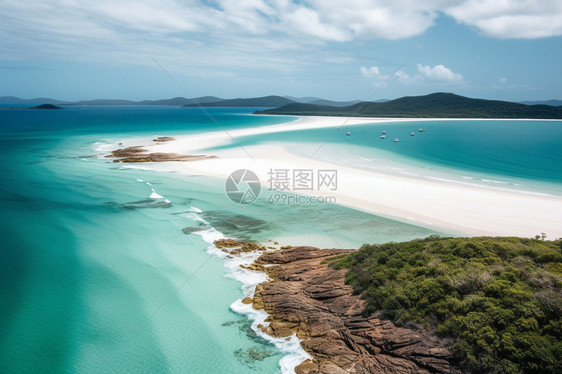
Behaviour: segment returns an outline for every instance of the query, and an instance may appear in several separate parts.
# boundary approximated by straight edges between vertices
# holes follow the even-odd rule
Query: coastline
[[[205,158],[168,160],[164,157],[159,163],[128,164],[122,167],[154,170],[215,177],[222,184],[233,170],[246,168],[256,172],[265,188],[268,171],[272,168],[287,169],[303,167],[318,169],[337,168],[340,184],[337,191],[331,191],[338,204],[377,215],[453,234],[474,236],[481,235],[503,235],[533,236],[542,232],[562,237],[562,231],[558,231],[557,223],[562,222],[562,198],[544,194],[488,187],[467,183],[459,184],[444,180],[431,180],[375,172],[331,164],[325,161],[309,160],[293,153],[282,145],[260,145],[207,152],[206,149],[230,143],[232,139],[225,133],[214,132],[195,135],[175,136],[176,140],[157,143],[152,139],[127,139],[120,142],[120,147],[142,146],[149,152],[187,156],[204,153]],[[225,266],[229,271],[227,276],[241,282],[244,298],[234,301],[230,307],[232,311],[247,316],[252,322],[251,327],[256,333],[276,346],[284,355],[279,364],[283,373],[293,372],[297,367],[297,373],[320,372],[335,372],[332,360],[318,361],[318,353],[304,341],[311,338],[312,326],[296,328],[291,318],[302,318],[297,314],[291,317],[267,308],[263,298],[264,286],[278,280],[259,258],[262,253],[254,252],[232,256],[217,254],[225,259]],[[305,129],[337,126],[333,118],[306,118],[284,124],[230,131],[230,135],[235,137]],[[430,364],[442,367],[432,367],[431,372],[455,373],[456,368],[449,370],[450,362],[448,354],[436,346],[432,348],[436,356]],[[400,372],[425,371],[427,363],[416,364],[411,358],[400,358],[398,366],[405,365]],[[414,338],[415,342],[407,345],[416,346],[422,341],[425,350],[428,343],[413,330],[406,329],[400,335],[399,341]],[[271,290],[274,294],[292,297],[294,292],[277,283]],[[373,363],[369,357],[365,365],[394,365],[395,352],[388,352],[389,358],[386,363]],[[208,253],[216,255],[219,251],[210,238],[204,238],[209,244]],[[347,357],[339,368],[344,371],[352,368],[353,362]],[[99,151],[115,151],[115,144],[98,147]],[[355,124],[372,124],[374,120],[361,118]],[[215,238],[225,238],[217,230]],[[251,268],[255,261],[262,268]],[[270,253],[274,256],[287,251]],[[389,123],[385,119],[374,122]],[[398,121],[413,121],[407,118]]]
[[[225,277],[230,278],[240,283],[243,297],[234,301],[230,306],[230,310],[251,320],[251,328],[255,334],[276,347],[284,355],[279,361],[280,370],[282,374],[290,374],[295,372],[295,368],[303,362],[312,359],[311,355],[302,348],[300,338],[295,334],[281,338],[268,334],[257,326],[264,325],[270,316],[266,311],[255,309],[251,303],[244,302],[249,298],[253,299],[258,285],[268,281],[268,276],[265,272],[257,271],[252,265],[265,252],[262,250],[273,251],[279,250],[279,245],[275,244],[275,249],[272,243],[265,243],[270,248],[255,243],[243,242],[228,238],[221,232],[210,225],[209,229],[192,232],[208,244],[207,253],[211,256],[215,256],[224,260],[224,266],[227,271]],[[218,245],[222,241],[230,241],[240,245],[223,246]],[[239,250],[249,244],[252,248]],[[207,224],[210,224],[202,218],[196,218]],[[198,209],[194,208],[196,214]]]
[[[272,169],[297,169],[305,166],[310,169],[338,169],[338,183],[337,190],[327,192],[341,205],[380,216],[450,234],[476,236],[480,235],[503,236],[515,235],[533,237],[544,232],[550,237],[562,237],[562,197],[544,194],[468,183],[455,183],[437,178],[431,179],[405,175],[399,175],[338,165],[297,155],[282,145],[265,144],[256,146],[240,147],[222,150],[214,150],[207,155],[217,158],[186,162],[169,162],[146,165],[126,165],[131,168],[147,168],[169,172],[178,172],[190,175],[205,175],[221,179],[221,184],[236,169],[249,169],[256,173],[262,183],[262,190],[267,188],[268,172]],[[307,117],[283,124],[233,130],[228,133],[218,131],[192,135],[175,136],[175,141],[155,144],[151,139],[127,139],[122,141],[122,147],[142,146],[152,152],[180,154],[206,153],[205,149],[232,143],[236,138],[251,135],[268,134],[305,129],[336,127],[342,124],[342,118],[326,117]],[[353,118],[348,121],[347,125],[382,123],[426,121],[431,119],[403,119]],[[97,149],[105,152],[116,150],[113,143]],[[299,191],[301,195],[315,196],[314,191]]]
[[[255,310],[268,312],[270,316],[256,327],[277,339],[296,335],[301,340],[301,347],[312,356],[295,367],[295,374],[314,374],[391,372],[400,374],[419,373],[459,374],[466,372],[458,366],[452,352],[452,339],[434,337],[429,331],[397,326],[380,312],[363,316],[364,302],[360,295],[354,295],[352,286],[345,283],[345,269],[334,270],[328,263],[343,255],[349,254],[355,250],[331,249],[321,249],[313,247],[295,247],[262,254],[254,263],[256,270],[264,272],[269,276],[268,280],[257,285],[254,296],[250,300]]]

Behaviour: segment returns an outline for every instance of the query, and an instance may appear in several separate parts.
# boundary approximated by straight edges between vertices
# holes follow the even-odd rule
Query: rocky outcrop
[[[348,254],[351,250],[321,249],[310,247],[295,247],[288,249],[264,254],[256,260],[257,268],[267,272],[272,280],[258,285],[252,301],[255,309],[263,309],[270,314],[269,325],[259,327],[265,332],[277,337],[285,337],[295,333],[302,340],[301,346],[314,357],[295,368],[298,374],[313,373],[462,373],[461,369],[455,366],[451,351],[452,341],[439,338],[425,331],[399,327],[379,313],[365,317],[362,298],[353,294],[351,286],[345,284],[345,270],[335,270],[327,264],[336,257]]]
[[[162,137],[158,137],[155,139],[153,139],[153,142],[161,143],[173,141],[176,139],[174,137],[164,136]]]
[[[239,241],[232,239],[218,239],[220,240],[215,240],[213,244],[218,248],[222,249],[222,251],[231,255],[237,255],[242,253],[260,251],[264,251],[268,248],[259,244],[253,242],[249,242]]]
[[[216,156],[198,155],[187,155],[175,153],[164,153],[160,152],[148,153],[146,149],[141,146],[132,146],[113,151],[108,155],[104,157],[109,158],[117,158],[112,162],[117,163],[128,163],[151,162],[181,161],[194,161],[217,158]],[[163,140],[166,141],[170,141],[174,138],[170,140]]]

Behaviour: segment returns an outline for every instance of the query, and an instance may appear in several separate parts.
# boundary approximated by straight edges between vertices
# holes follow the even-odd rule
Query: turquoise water
[[[239,140],[239,144],[246,145],[271,142],[289,144],[292,152],[307,156],[314,154],[314,158],[350,166],[398,174],[445,179],[458,182],[482,184],[492,187],[517,189],[558,195],[562,194],[562,121],[518,120],[477,120],[401,122],[355,126],[346,126],[339,131],[329,128],[278,133],[271,136],[249,136]],[[382,130],[386,130],[386,139],[379,139]],[[398,138],[400,142],[393,142],[394,138]],[[419,132],[420,127],[427,131]]]
[[[244,296],[253,279],[240,283],[241,277],[252,277],[240,272],[232,261],[219,256],[209,244],[213,238],[225,236],[256,240],[278,240],[285,244],[310,244],[329,247],[357,247],[363,243],[403,240],[430,235],[432,231],[332,205],[272,206],[261,200],[246,206],[236,205],[227,198],[223,190],[224,182],[209,178],[120,168],[106,159],[91,157],[99,144],[113,139],[217,130],[217,126],[198,110],[167,107],[78,107],[55,111],[0,110],[0,151],[2,155],[0,193],[0,235],[3,239],[0,254],[0,364],[1,373],[118,372],[206,373],[278,373],[294,349],[287,345],[270,343],[255,333],[247,316],[234,312],[230,305]],[[247,116],[253,109],[217,109],[211,112],[227,129],[281,123],[283,118]],[[195,227],[203,230],[187,235],[181,230]]]

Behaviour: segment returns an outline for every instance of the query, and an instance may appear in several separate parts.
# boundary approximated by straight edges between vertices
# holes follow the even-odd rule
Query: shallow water
[[[308,157],[313,154],[315,158],[343,165],[382,172],[426,178],[438,178],[457,182],[478,184],[496,188],[507,188],[558,195],[562,194],[562,121],[526,120],[442,120],[432,121],[401,122],[346,126],[339,131],[331,128],[285,132],[272,135],[249,136],[238,140],[241,145],[266,144],[271,142],[287,144],[292,152]],[[380,139],[383,130],[386,131],[386,139]],[[396,137],[400,142],[393,142]],[[420,128],[426,131],[419,132]]]
[[[108,160],[91,157],[100,144],[114,139],[216,130],[215,125],[198,111],[163,107],[81,107],[55,111],[0,110],[0,151],[4,158],[0,168],[3,178],[0,187],[1,236],[4,241],[0,253],[0,372],[7,373],[63,372],[97,373],[102,372],[140,372],[273,373],[292,367],[304,354],[292,342],[266,341],[256,333],[246,315],[254,313],[236,302],[248,294],[262,276],[242,271],[236,259],[230,260],[208,243],[216,238],[229,236],[262,241],[277,240],[284,244],[309,244],[328,247],[359,247],[362,243],[409,239],[430,235],[432,231],[332,205],[273,206],[261,200],[244,207],[233,203],[224,194],[224,182],[202,177],[123,168]],[[286,119],[246,116],[252,109],[212,109],[213,114],[228,128],[278,123]]]

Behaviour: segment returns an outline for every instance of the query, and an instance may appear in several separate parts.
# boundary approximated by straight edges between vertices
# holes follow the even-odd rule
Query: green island
[[[320,105],[305,103],[289,103],[277,108],[255,111],[254,114],[311,116],[378,117],[401,118],[507,118],[562,119],[562,107],[543,105],[528,105],[512,102],[471,98],[449,93],[438,92],[422,96],[408,96],[384,102],[362,102],[347,106],[339,106]]]
[[[357,252],[340,258],[330,265],[337,269],[347,268],[346,281],[365,301],[365,315],[381,310],[397,325],[429,330],[442,337],[454,339],[454,355],[461,365],[476,373],[559,373],[562,367],[562,239],[551,241],[510,237],[445,238],[433,236],[428,238],[399,243],[389,243],[378,245],[364,245]]]

